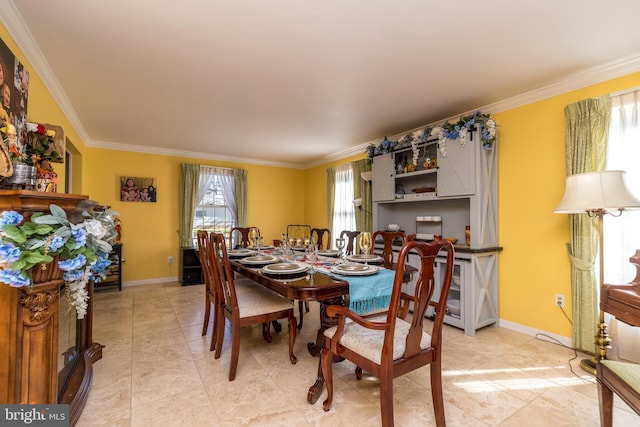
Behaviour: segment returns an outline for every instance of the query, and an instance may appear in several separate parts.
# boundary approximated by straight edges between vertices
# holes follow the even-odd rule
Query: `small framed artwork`
[[[139,202],[156,202],[157,198],[157,191],[155,178],[135,177],[120,177],[120,201]]]

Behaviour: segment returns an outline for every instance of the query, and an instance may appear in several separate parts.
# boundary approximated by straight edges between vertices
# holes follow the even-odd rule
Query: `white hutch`
[[[372,175],[373,224],[375,229],[385,230],[390,223],[398,224],[408,234],[416,233],[418,240],[431,240],[435,235],[458,239],[455,249],[454,278],[450,292],[445,323],[463,329],[466,335],[474,336],[476,329],[498,322],[498,254],[502,249],[498,243],[497,166],[497,143],[489,149],[483,148],[478,130],[468,133],[466,144],[462,145],[459,139],[446,141],[446,157],[439,151],[437,140],[430,140],[421,144],[418,164],[415,171],[407,172],[402,166],[413,157],[412,147],[397,148],[393,152],[373,157]],[[430,168],[425,162],[427,158],[432,159]],[[465,242],[468,229],[469,245]],[[438,267],[444,268],[444,262],[439,262]]]

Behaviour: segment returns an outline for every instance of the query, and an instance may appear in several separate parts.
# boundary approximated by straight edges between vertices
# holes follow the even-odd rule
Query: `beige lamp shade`
[[[557,213],[574,214],[600,210],[604,212],[619,211],[633,209],[640,209],[640,201],[627,189],[625,178],[626,171],[616,170],[576,174],[567,177],[564,196],[553,212]]]

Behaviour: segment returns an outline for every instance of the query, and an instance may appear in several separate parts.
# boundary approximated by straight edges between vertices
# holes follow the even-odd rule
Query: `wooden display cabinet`
[[[0,402],[8,404],[70,404],[70,425],[76,424],[85,404],[92,378],[92,364],[102,357],[102,345],[92,341],[92,283],[88,285],[89,296],[87,313],[83,320],[77,320],[74,328],[75,338],[70,348],[65,348],[64,355],[59,355],[59,324],[62,275],[55,262],[47,265],[47,269],[34,271],[34,285],[30,287],[14,288],[0,282],[0,379]],[[65,210],[70,221],[76,223],[82,221],[82,212],[96,204],[83,195],[48,193],[25,190],[0,190],[0,211],[13,210],[27,217],[36,212],[49,212],[49,204],[55,204]],[[62,362],[63,366],[59,366],[59,356]]]
[[[122,257],[122,243],[118,242],[113,244],[111,253],[109,255],[110,264],[105,271],[105,277],[102,281],[95,283],[95,290],[98,290],[117,287],[120,292],[122,289],[122,264],[124,261]]]

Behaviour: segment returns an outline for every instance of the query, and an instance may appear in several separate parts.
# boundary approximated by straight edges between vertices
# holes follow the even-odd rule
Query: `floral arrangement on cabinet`
[[[17,164],[24,164],[30,166],[37,166],[40,161],[44,160],[52,162],[60,163],[64,161],[63,157],[58,151],[60,148],[60,143],[55,140],[58,134],[55,130],[46,128],[43,124],[27,122],[26,125],[27,137],[24,146],[19,146],[16,129],[11,123],[6,123],[4,127],[0,128],[7,149],[11,157],[12,163]]]
[[[462,146],[466,145],[469,133],[477,129],[480,129],[480,141],[484,149],[491,150],[496,141],[496,130],[497,124],[489,115],[477,111],[470,115],[461,117],[457,122],[452,123],[448,121],[439,126],[430,127],[410,133],[400,138],[399,141],[389,141],[386,136],[382,142],[377,145],[371,145],[366,149],[370,160],[376,155],[385,154],[411,145],[413,153],[412,164],[415,168],[417,164],[419,153],[418,144],[424,143],[428,138],[437,138],[438,142],[438,148],[443,157],[446,157],[446,145],[448,139],[459,139]]]
[[[92,211],[83,213],[85,220],[77,224],[71,223],[67,218],[65,211],[53,203],[50,207],[51,214],[34,213],[27,222],[22,215],[14,211],[5,211],[0,214],[0,281],[13,287],[33,286],[33,270],[51,268],[51,263],[57,262],[57,268],[63,272],[62,278],[66,283],[66,295],[72,305],[76,310],[78,319],[84,318],[87,310],[88,293],[86,285],[89,280],[100,282],[104,277],[104,271],[112,262],[107,258],[112,249],[111,243],[117,238],[114,216],[118,213],[110,211],[105,207],[94,207]]]

